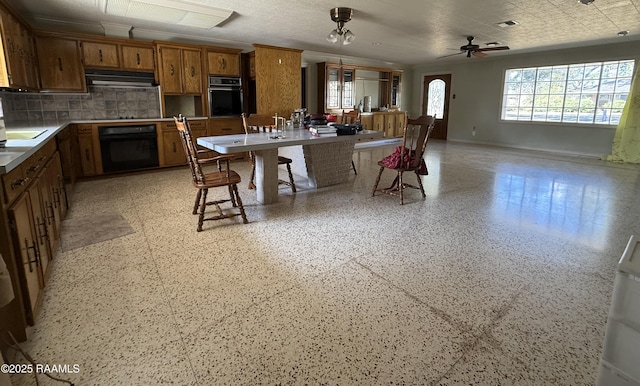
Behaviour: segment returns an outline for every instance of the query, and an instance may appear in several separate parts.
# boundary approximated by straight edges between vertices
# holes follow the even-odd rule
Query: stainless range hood
[[[112,70],[103,70],[91,69],[85,71],[87,85],[94,86],[128,87],[153,87],[159,85],[155,82],[154,73],[152,72],[141,72]]]

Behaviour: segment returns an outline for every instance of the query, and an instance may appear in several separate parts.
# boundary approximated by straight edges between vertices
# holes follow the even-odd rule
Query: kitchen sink
[[[6,133],[7,140],[28,140],[37,138],[37,137],[42,134],[47,130],[7,130]]]

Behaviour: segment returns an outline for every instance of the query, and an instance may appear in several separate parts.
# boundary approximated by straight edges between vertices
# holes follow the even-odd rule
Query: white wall
[[[506,56],[502,57],[468,58],[451,63],[421,65],[414,67],[412,83],[413,87],[410,105],[406,105],[410,112],[410,116],[418,116],[421,111],[424,75],[430,75],[448,73],[452,74],[451,97],[449,107],[448,140],[576,154],[600,157],[610,153],[615,126],[518,122],[500,121],[500,114],[504,71],[509,68],[577,63],[626,59],[638,59],[640,55],[640,41],[615,44]],[[472,137],[472,129],[476,126],[476,135]],[[409,83],[409,79],[403,77],[403,84]]]

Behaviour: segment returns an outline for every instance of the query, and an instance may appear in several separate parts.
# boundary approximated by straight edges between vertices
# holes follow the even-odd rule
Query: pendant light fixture
[[[345,23],[351,20],[354,11],[350,8],[344,7],[337,7],[330,10],[330,14],[332,21],[337,22],[337,28],[331,31],[327,37],[327,42],[336,43],[339,39],[343,45],[348,45],[355,39],[355,35],[351,31],[345,27]]]

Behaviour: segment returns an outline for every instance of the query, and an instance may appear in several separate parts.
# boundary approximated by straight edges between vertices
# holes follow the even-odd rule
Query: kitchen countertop
[[[6,173],[12,170],[26,160],[51,139],[70,124],[100,124],[105,123],[132,124],[146,122],[166,122],[173,121],[173,118],[149,118],[147,119],[126,119],[104,120],[92,120],[72,121],[56,125],[29,126],[11,127],[6,128],[10,131],[26,131],[45,130],[45,132],[32,139],[8,139],[4,148],[0,148],[0,174]],[[206,117],[192,117],[188,120],[204,120],[209,119]]]

